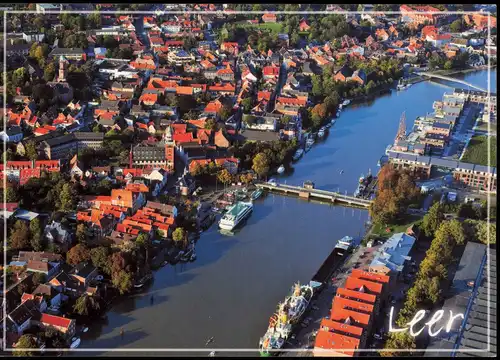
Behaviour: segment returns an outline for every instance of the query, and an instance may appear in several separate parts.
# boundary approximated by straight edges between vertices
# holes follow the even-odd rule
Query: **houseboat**
[[[224,215],[219,222],[219,227],[224,230],[229,230],[229,231],[233,230],[236,226],[249,216],[253,210],[253,204],[250,202],[246,202],[238,201],[237,203],[229,207]]]

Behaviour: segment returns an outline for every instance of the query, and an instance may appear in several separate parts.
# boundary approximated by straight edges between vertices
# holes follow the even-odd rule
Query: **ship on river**
[[[286,297],[283,303],[278,304],[278,310],[270,319],[269,326],[264,336],[260,339],[259,346],[261,356],[267,356],[278,353],[272,350],[278,350],[282,348],[285,342],[290,335],[292,331],[293,326],[297,324],[306,311],[312,299],[314,291],[312,285],[301,285],[297,282],[292,289],[292,294]]]

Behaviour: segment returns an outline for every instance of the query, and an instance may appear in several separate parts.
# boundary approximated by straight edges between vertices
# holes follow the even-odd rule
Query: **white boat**
[[[346,236],[339,240],[334,249],[335,249],[338,255],[343,255],[352,248],[353,244],[353,238],[349,236]]]
[[[235,204],[229,207],[227,211],[224,215],[219,222],[219,227],[224,230],[228,230],[230,231],[234,229],[239,223],[248,217],[251,213],[253,209],[253,204],[250,202],[244,202],[240,201]]]
[[[76,341],[75,338],[72,338],[73,342],[71,343],[70,348],[75,349],[73,348],[77,348],[80,344],[81,342],[80,338],[76,338]]]
[[[341,111],[340,110],[338,111],[337,112],[336,114],[337,118],[341,116],[340,115]]]
[[[278,304],[278,311],[271,317],[268,328],[264,336],[260,339],[259,346],[261,355],[265,356],[270,355],[270,350],[274,350],[281,349],[289,336],[290,336],[293,325],[298,323],[310,304],[314,292],[311,285],[301,285],[297,282],[292,289],[292,294],[286,297],[285,302]]]
[[[285,167],[283,165],[279,165],[281,166],[277,169],[278,174],[281,174],[285,172]]]
[[[215,357],[216,352],[214,351],[213,351],[209,353],[208,357]]]
[[[318,132],[318,136],[319,138],[323,138],[325,134],[325,132],[320,130]]]
[[[347,99],[342,102],[342,106],[346,106],[350,104],[350,100]]]
[[[298,149],[293,156],[293,160],[296,161],[303,155],[304,151],[303,149]]]
[[[330,123],[332,125],[334,125],[336,121],[336,120],[337,119],[333,118]]]
[[[328,128],[329,129],[332,125],[332,123],[328,123],[326,126],[326,128]]]
[[[89,329],[90,328],[86,327],[83,329],[83,333],[86,333]]]

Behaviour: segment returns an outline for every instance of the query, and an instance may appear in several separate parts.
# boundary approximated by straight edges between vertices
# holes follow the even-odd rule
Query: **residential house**
[[[39,261],[29,260],[27,263],[26,271],[41,273],[45,274],[47,278],[51,278],[57,271],[59,267],[59,263],[49,262]]]
[[[111,196],[111,201],[112,205],[115,205],[123,207],[129,208],[132,213],[136,212],[140,207],[142,207],[145,202],[145,198],[142,192],[134,192],[130,190],[120,189],[112,189]]]
[[[75,335],[76,331],[76,320],[64,317],[42,313],[40,317],[36,322],[44,329],[53,329],[61,333],[65,338],[70,339]]]
[[[78,282],[80,286],[87,288],[94,279],[98,275],[98,271],[96,267],[89,263],[79,263],[67,274],[74,278]]]
[[[19,335],[22,335],[24,331],[30,328],[32,321],[38,319],[41,315],[36,304],[34,300],[28,300],[18,305],[12,312],[8,313],[7,317],[12,323],[13,330]]]
[[[264,23],[272,22],[273,23],[277,22],[277,18],[276,14],[272,13],[265,13],[261,18]]]
[[[58,245],[63,251],[68,251],[70,247],[72,241],[70,233],[62,227],[61,223],[53,221],[52,223],[45,228],[44,232],[44,236],[46,240],[50,243]]]
[[[344,65],[343,67],[336,72],[334,76],[334,80],[343,82],[348,81],[349,78],[353,75],[353,71],[348,65]]]
[[[52,287],[48,284],[39,284],[36,289],[32,292],[34,296],[35,295],[41,295],[45,298],[47,299],[49,308],[53,309],[57,309],[61,306],[63,299],[63,295],[54,288]]]
[[[405,269],[411,259],[409,254],[412,249],[416,239],[413,237],[404,233],[397,233],[387,240],[376,252],[372,261],[369,266],[369,272],[380,273],[386,275],[394,275],[399,276]]]

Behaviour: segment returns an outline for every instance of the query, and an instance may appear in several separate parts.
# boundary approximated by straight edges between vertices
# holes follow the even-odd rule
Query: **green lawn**
[[[481,136],[475,136],[471,139],[464,155],[461,161],[463,162],[477,164],[481,165],[488,166],[488,136],[483,135]],[[490,166],[496,166],[497,160],[496,156],[497,140],[496,136],[490,136]]]
[[[388,226],[391,232],[386,232],[386,226],[377,224],[374,226],[370,237],[385,238],[390,238],[393,234],[401,232],[406,232],[407,228],[416,223],[420,222],[422,218],[419,216],[412,216],[408,215],[399,223]]]

